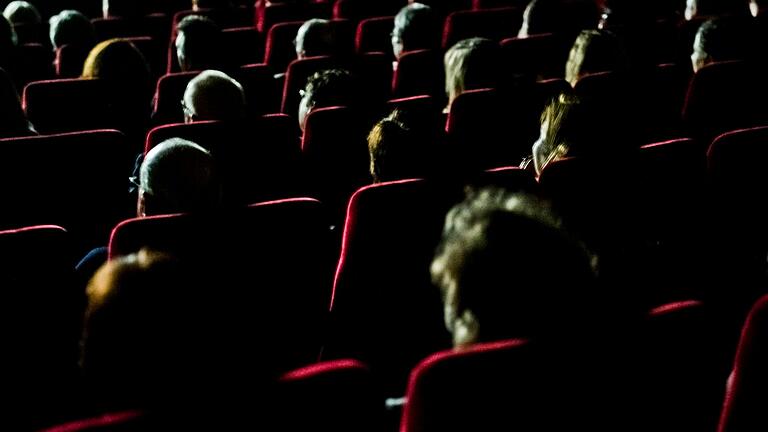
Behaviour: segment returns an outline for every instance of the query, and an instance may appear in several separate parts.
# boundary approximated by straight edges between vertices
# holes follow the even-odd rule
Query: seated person
[[[622,43],[613,33],[603,30],[584,30],[579,34],[570,51],[565,70],[565,79],[574,87],[578,80],[585,75],[601,72],[612,71],[623,73],[629,71],[629,60],[625,49]]]
[[[347,70],[339,69],[331,69],[315,73],[310,77],[305,88],[302,92],[302,97],[299,107],[298,117],[301,130],[303,131],[306,123],[306,119],[313,109],[337,106],[357,106],[358,104],[360,95],[356,77]]]
[[[499,55],[499,47],[497,43],[485,38],[472,38],[459,41],[446,52],[444,57],[445,75],[446,82],[445,87],[448,100],[447,112],[454,99],[466,90],[489,88],[495,88],[500,84]]]
[[[233,121],[243,120],[246,114],[246,103],[244,91],[240,84],[223,72],[212,70],[207,70],[202,72],[187,84],[182,103],[184,110],[185,122],[190,123],[196,121],[212,120]]]
[[[454,347],[461,348],[480,342],[517,338],[533,339],[546,336],[578,335],[593,316],[589,306],[597,294],[594,258],[579,241],[562,228],[562,223],[553,213],[548,204],[532,196],[511,193],[501,189],[485,188],[470,194],[467,199],[450,210],[446,218],[442,239],[431,266],[432,280],[443,292],[445,325],[453,338]]]
[[[394,57],[397,61],[404,52],[423,49],[434,49],[439,47],[440,41],[439,42],[440,31],[437,17],[430,6],[425,5],[421,3],[411,3],[400,10],[394,19],[394,27],[391,36],[391,40]]]
[[[96,40],[95,31],[92,23],[85,15],[75,10],[65,10],[50,18],[49,23],[50,28],[49,35],[50,41],[54,51],[64,45],[71,45],[79,47],[89,51],[95,44]]]
[[[738,60],[748,58],[748,38],[739,22],[726,18],[711,18],[701,24],[695,36],[691,58],[692,65],[694,73],[706,65],[719,61]]]
[[[329,20],[321,19],[312,19],[307,21],[299,28],[294,42],[297,59],[303,59],[308,57],[334,55],[335,51],[335,43],[334,30]]]
[[[221,28],[212,20],[203,16],[191,15],[185,17],[178,23],[175,44],[178,63],[181,71],[192,71],[210,69],[220,69],[224,67],[222,53]]]
[[[395,111],[375,125],[368,136],[368,144],[370,159],[370,171],[373,182],[375,183],[421,177],[427,174],[426,142],[419,137],[417,130],[408,127],[403,121],[402,117],[398,111]]]

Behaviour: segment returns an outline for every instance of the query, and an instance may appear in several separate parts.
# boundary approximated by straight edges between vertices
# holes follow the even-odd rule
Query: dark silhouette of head
[[[183,99],[183,105],[185,112],[185,121],[188,122],[208,120],[235,121],[243,120],[246,114],[246,102],[243,87],[235,80],[223,72],[212,70],[206,70],[199,74],[188,83]]]
[[[96,39],[94,27],[90,20],[83,14],[75,10],[65,10],[50,18],[49,23],[50,28],[49,33],[50,40],[54,50],[64,45],[71,45],[89,49],[95,45]]]
[[[749,54],[749,46],[750,41],[743,24],[738,20],[726,18],[712,18],[701,24],[694,40],[691,58],[694,73],[704,66],[713,62],[745,59]]]
[[[5,65],[10,61],[7,57],[12,55],[16,48],[18,41],[17,35],[10,22],[3,16],[0,20],[0,64]]]
[[[586,75],[599,72],[612,71],[622,73],[627,71],[629,67],[629,60],[625,49],[620,39],[611,32],[604,30],[584,30],[579,35],[570,51],[568,60],[566,64],[565,79],[574,87],[579,78]]]
[[[110,408],[150,408],[160,403],[167,407],[177,402],[170,395],[177,397],[184,394],[182,388],[190,388],[188,372],[195,369],[190,366],[196,359],[194,352],[203,327],[203,316],[197,312],[195,297],[200,295],[192,270],[175,259],[160,253],[143,250],[138,253],[121,257],[108,262],[97,271],[87,288],[87,305],[81,342],[80,365],[95,399]]]
[[[321,19],[312,19],[305,22],[298,30],[295,40],[295,46],[297,58],[302,59],[308,57],[328,55],[332,55],[334,52],[335,41],[334,30],[329,20]]]
[[[564,11],[561,0],[531,0],[524,11],[522,24],[517,37],[527,37],[532,35],[562,31]]]
[[[230,8],[233,6],[231,0],[192,0],[192,9],[196,11],[202,9],[219,9]]]
[[[35,6],[27,1],[16,0],[9,3],[3,12],[3,14],[10,23],[14,25],[22,24],[23,25],[39,25],[42,21],[41,14]]]
[[[532,338],[570,332],[579,326],[579,320],[587,321],[590,317],[585,307],[594,299],[595,291],[594,259],[579,242],[566,231],[547,203],[533,196],[492,188],[485,188],[471,193],[467,199],[450,210],[446,218],[442,239],[431,267],[433,282],[442,289],[445,324],[453,336],[454,347],[463,347],[474,343],[513,338]]]
[[[399,58],[404,52],[422,49],[431,49],[439,46],[439,39],[440,31],[438,18],[430,6],[425,5],[421,3],[411,3],[401,9],[395,17],[394,22],[394,27],[391,36],[391,40],[393,51],[395,58]]]
[[[82,77],[87,78],[97,78],[114,82],[133,89],[142,88],[145,92],[149,87],[149,68],[146,60],[141,52],[130,41],[123,39],[111,39],[97,44],[91,51],[85,62]]]
[[[205,212],[214,210],[220,207],[222,200],[222,189],[219,175],[210,152],[196,144],[180,138],[173,138],[160,143],[147,153],[140,169],[139,201],[137,210],[138,216],[188,212]]]
[[[220,27],[211,19],[197,15],[191,15],[182,19],[178,24],[175,44],[178,61],[181,71],[189,71],[221,68],[222,59],[221,51],[222,43],[222,36]]]
[[[444,59],[446,86],[446,93],[449,99],[449,104],[459,95],[467,90],[486,88],[494,88],[499,85],[501,72],[498,64],[500,56],[498,44],[488,39],[482,38],[472,38],[459,41],[445,53]]]
[[[304,129],[306,118],[312,110],[319,108],[338,106],[354,106],[358,105],[361,90],[358,85],[357,78],[347,70],[339,69],[330,69],[313,74],[309,79],[302,93],[302,98],[299,105],[299,112],[298,116],[301,129]]]

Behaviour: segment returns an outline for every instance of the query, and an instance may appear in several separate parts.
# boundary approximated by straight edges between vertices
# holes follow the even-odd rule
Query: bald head
[[[245,96],[242,86],[236,81],[223,72],[211,70],[206,70],[191,80],[187,86],[184,96],[185,114],[185,121],[189,123],[194,121],[211,120],[220,120],[225,121],[242,119],[245,115],[246,105]]]
[[[333,50],[333,31],[330,21],[322,19],[312,19],[305,22],[299,29],[295,41],[296,53],[298,59],[315,56],[328,55],[332,54]]]
[[[139,216],[212,210],[221,204],[221,186],[211,153],[195,143],[179,138],[172,138],[161,143],[148,152],[140,170],[140,182],[138,210]]]

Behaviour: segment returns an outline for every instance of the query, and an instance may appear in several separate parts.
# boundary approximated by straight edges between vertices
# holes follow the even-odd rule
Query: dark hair
[[[564,11],[561,0],[531,0],[526,9],[527,27],[527,33],[530,35],[556,32],[562,30],[562,24]]]
[[[370,160],[370,172],[374,183],[418,177],[424,173],[426,158],[424,149],[425,143],[420,140],[417,132],[404,124],[398,110],[394,112],[377,123],[370,132],[368,138],[368,144]]]
[[[403,51],[409,51],[421,49],[428,49],[436,47],[439,43],[439,24],[436,16],[431,7],[420,3],[412,3],[400,9],[394,20],[393,37],[397,38],[403,47]]]
[[[341,69],[330,69],[313,74],[309,79],[305,88],[305,93],[308,98],[308,104],[310,107],[317,108],[337,106],[356,106],[360,97],[360,90],[355,76],[347,70]]]
[[[738,20],[726,18],[711,18],[701,24],[698,30],[698,36],[700,45],[696,47],[705,53],[714,61],[721,61],[743,59],[748,55],[750,39],[747,36],[743,24]]]
[[[184,57],[180,56],[179,60],[183,69],[192,70],[217,69],[221,67],[220,62],[222,57],[220,53],[222,48],[221,43],[222,33],[220,27],[212,20],[206,17],[195,15],[191,15],[182,19],[177,26],[177,38],[183,33],[183,44],[181,48]]]

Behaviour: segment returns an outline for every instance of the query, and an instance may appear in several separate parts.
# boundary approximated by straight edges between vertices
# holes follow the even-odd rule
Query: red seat
[[[441,53],[436,50],[414,50],[403,54],[399,60],[392,80],[392,92],[394,96],[400,98],[421,95],[430,95],[437,98],[443,98],[445,94],[445,85],[443,59]]]
[[[109,96],[104,83],[96,79],[69,79],[39,81],[33,82],[24,87],[22,100],[22,104],[29,119],[40,133],[54,133],[59,132],[97,129],[112,126],[108,111],[110,110]]]
[[[181,104],[188,82],[200,73],[196,71],[190,72],[178,72],[164,75],[157,81],[152,119],[154,124],[158,125],[182,122],[184,121],[184,116]]]
[[[363,19],[367,18],[383,16],[394,15],[406,4],[406,0],[400,0],[373,2],[369,0],[334,0],[333,15],[334,19],[349,19],[357,22]]]
[[[268,65],[275,73],[280,73],[285,72],[289,64],[296,59],[296,51],[294,41],[298,31],[304,21],[291,21],[276,24],[269,29],[267,34],[264,58],[264,63]]]
[[[91,49],[90,47],[81,47],[70,45],[63,45],[56,50],[56,57],[54,65],[57,78],[77,78],[82,75],[84,63]]]
[[[264,49],[265,43],[261,34],[252,26],[247,27],[229,28],[222,31],[222,44],[229,54],[230,64],[238,66],[242,65],[260,63],[264,57]]]
[[[124,432],[132,430],[146,430],[143,428],[151,427],[143,416],[142,412],[136,411],[124,411],[105,414],[101,416],[79,420],[48,428],[40,432]]]
[[[461,11],[451,13],[446,19],[443,32],[442,47],[448,49],[461,40],[473,37],[482,37],[497,41],[516,36],[522,22],[522,16],[523,10],[519,8],[498,8],[492,9]]]
[[[380,17],[368,18],[361,20],[357,27],[355,42],[355,51],[359,54],[371,52],[382,52],[388,55],[392,55],[392,49],[390,33],[392,32],[394,25],[394,16],[384,16]]]
[[[332,14],[332,2],[290,2],[286,3],[276,2],[268,2],[264,0],[257,0],[255,7],[255,20],[258,30],[262,32],[267,31],[277,24],[296,21],[305,21],[312,18],[321,18],[330,19]]]
[[[503,60],[511,73],[542,78],[563,78],[565,66],[572,41],[558,35],[548,33],[533,35],[523,38],[509,38],[501,41]]]

